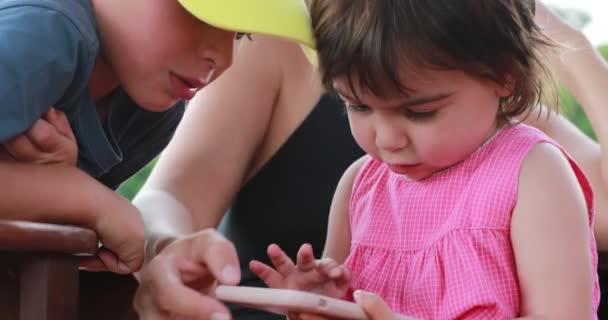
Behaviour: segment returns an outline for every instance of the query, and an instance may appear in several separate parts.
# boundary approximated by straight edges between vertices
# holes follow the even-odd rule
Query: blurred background
[[[606,7],[606,0],[545,0],[544,2],[561,17],[573,26],[583,31],[591,41],[598,49],[604,58],[608,61],[608,10]],[[560,105],[560,112],[566,116],[586,134],[595,140],[595,135],[587,118],[574,97],[565,89],[565,88],[559,87]],[[121,185],[118,192],[130,199],[138,192],[148,176],[156,160],[154,160],[139,172]]]

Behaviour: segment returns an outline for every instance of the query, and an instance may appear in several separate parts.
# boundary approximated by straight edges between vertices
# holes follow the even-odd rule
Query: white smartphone
[[[368,320],[368,318],[360,306],[354,303],[317,294],[297,290],[262,288],[257,287],[237,286],[219,285],[215,291],[216,298],[222,301],[241,305],[274,313],[285,315],[289,312],[303,312],[331,317],[358,320]],[[414,318],[395,314],[395,318],[401,320],[417,320]]]
[[[331,317],[335,317],[358,320],[366,320],[368,319],[360,306],[354,303],[321,295],[297,290],[262,288],[257,287],[235,286],[219,285],[215,291],[216,298],[222,301],[238,304],[266,311],[285,315],[289,312],[303,312]]]

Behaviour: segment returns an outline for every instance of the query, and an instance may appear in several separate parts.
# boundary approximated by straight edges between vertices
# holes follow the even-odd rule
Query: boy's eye
[[[370,110],[369,106],[361,104],[362,105],[354,105],[346,104],[347,109],[350,111],[361,112],[365,112]]]
[[[426,111],[414,111],[408,108],[405,112],[406,117],[411,120],[427,120],[432,118],[436,115],[437,111],[436,110]]]
[[[249,33],[238,32],[235,34],[235,38],[236,40],[240,40],[244,37],[247,37],[247,39],[252,40],[251,33]]]

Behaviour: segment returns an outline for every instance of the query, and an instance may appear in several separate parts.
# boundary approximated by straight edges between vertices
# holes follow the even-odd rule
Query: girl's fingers
[[[298,270],[302,272],[307,272],[316,269],[316,263],[312,247],[310,244],[305,244],[300,247],[297,256],[297,263],[296,265]]]
[[[253,260],[249,263],[249,267],[251,271],[259,277],[268,287],[273,288],[284,288],[286,284],[284,282],[284,277],[277,271],[273,268],[261,262]]]
[[[270,259],[275,269],[281,274],[285,277],[292,273],[295,269],[294,263],[291,259],[279,246],[275,244],[271,244],[268,248],[267,252]]]
[[[339,264],[334,260],[329,258],[323,258],[323,259],[317,261],[317,267],[321,273],[325,274],[325,275],[331,279],[337,279],[343,276],[343,271]]]

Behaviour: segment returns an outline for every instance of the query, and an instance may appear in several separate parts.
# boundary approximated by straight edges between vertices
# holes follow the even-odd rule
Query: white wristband
[[[133,204],[139,209],[142,215],[151,214],[158,212],[163,212],[181,216],[184,215],[189,215],[189,211],[184,204],[183,204],[170,193],[162,190],[154,189],[145,189],[140,191],[133,200]]]
[[[186,206],[177,199],[170,193],[162,190],[152,189],[143,189],[133,200],[133,204],[138,208],[144,219],[146,227],[145,230],[146,234],[145,253],[145,257],[152,257],[156,255],[157,251],[156,246],[162,238],[169,238],[192,232],[192,218],[189,211]]]

